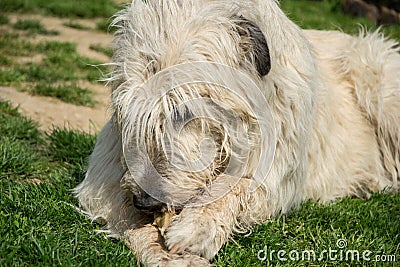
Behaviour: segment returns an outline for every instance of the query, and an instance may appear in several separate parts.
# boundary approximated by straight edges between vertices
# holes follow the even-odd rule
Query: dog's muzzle
[[[132,201],[135,207],[140,210],[145,211],[153,212],[160,211],[163,207],[165,204],[155,199],[144,192],[142,192],[138,195],[134,194],[132,196]]]

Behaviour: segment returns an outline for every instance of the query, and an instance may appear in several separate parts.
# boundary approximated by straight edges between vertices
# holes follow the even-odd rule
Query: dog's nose
[[[147,211],[151,212],[160,211],[164,205],[165,204],[153,198],[147,194],[142,194],[139,196],[134,195],[133,198],[133,203],[136,208],[143,211]]]

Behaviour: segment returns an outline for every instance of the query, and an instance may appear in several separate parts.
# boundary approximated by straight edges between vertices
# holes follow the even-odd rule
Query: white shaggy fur
[[[195,266],[206,265],[235,232],[240,232],[296,207],[304,200],[329,201],[350,195],[367,198],[369,193],[384,190],[398,191],[400,172],[400,60],[398,44],[377,33],[361,33],[356,38],[340,32],[303,31],[288,19],[274,0],[150,0],[145,3],[140,0],[134,0],[131,5],[117,15],[114,22],[119,28],[116,34],[113,63],[114,69],[111,76],[113,115],[100,134],[89,163],[85,179],[74,191],[82,206],[92,218],[104,220],[111,234],[123,236],[140,261],[151,266]],[[184,153],[183,163],[200,155],[197,144],[205,137],[213,139],[217,147],[215,160],[212,166],[196,173],[183,170],[169,163],[165,158],[161,143],[165,129],[161,123],[179,105],[198,97],[208,98],[225,104],[237,114],[250,136],[251,155],[240,180],[224,173],[226,162],[233,157],[233,146],[241,147],[240,141],[228,136],[224,130],[213,122],[193,120],[176,144]],[[153,75],[178,64],[199,61],[213,62],[231,67],[246,73],[261,90],[272,114],[276,140],[274,157],[271,168],[258,161],[262,152],[260,131],[272,126],[257,122],[247,104],[219,86],[191,85],[180,86],[163,95],[159,89],[169,79],[159,79],[149,91],[141,88]],[[235,184],[226,195],[206,205],[183,206],[163,233],[152,226],[153,214],[136,209],[134,197],[141,192],[133,176],[141,176],[165,196],[175,199],[178,203],[195,202],[218,194],[229,185]],[[267,75],[258,75],[254,59],[259,51],[251,47],[252,35],[242,33],[249,20],[260,28],[268,44],[271,69]],[[249,195],[249,188],[257,167],[269,174],[258,189]],[[212,105],[185,105],[194,116],[210,115]],[[142,158],[139,151],[133,150],[128,163],[124,148],[142,144],[149,151],[149,161]],[[169,187],[155,181],[155,172],[169,181]],[[262,98],[251,101],[256,108],[263,105]],[[199,73],[219,79],[219,72]],[[233,83],[240,85],[243,81],[238,77]],[[127,164],[133,164],[136,168],[128,170]],[[194,73],[186,73],[189,77],[195,77]]]

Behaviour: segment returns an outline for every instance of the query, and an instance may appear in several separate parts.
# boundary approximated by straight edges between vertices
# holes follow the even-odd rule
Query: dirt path
[[[15,106],[19,106],[19,111],[34,120],[39,122],[41,130],[46,131],[51,130],[53,126],[64,127],[72,129],[82,130],[89,133],[95,133],[99,131],[107,119],[107,111],[105,106],[96,108],[82,107],[66,103],[50,97],[34,96],[20,92],[12,88],[4,87],[0,87],[0,98],[10,100]]]
[[[62,127],[67,126],[72,129],[82,130],[86,132],[94,132],[100,129],[107,119],[107,110],[109,95],[109,89],[101,85],[94,85],[84,81],[84,87],[92,90],[95,94],[95,99],[98,103],[94,108],[84,107],[68,104],[53,98],[49,97],[32,96],[26,93],[19,92],[15,89],[7,87],[0,87],[0,99],[10,101],[16,106],[20,106],[20,111],[24,114],[40,123],[40,129],[47,131],[51,129],[53,125]],[[80,30],[69,28],[62,24],[70,20],[51,17],[44,17],[36,15],[9,15],[12,24],[18,19],[37,19],[49,30],[56,30],[60,34],[56,36],[36,36],[33,40],[54,40],[66,42],[73,42],[77,44],[77,52],[83,56],[89,57],[105,63],[111,61],[108,57],[89,48],[91,44],[99,44],[103,46],[110,45],[113,38],[111,34],[107,34],[93,30]],[[73,20],[92,29],[95,29],[96,20]],[[35,58],[23,58],[23,62],[35,61]]]

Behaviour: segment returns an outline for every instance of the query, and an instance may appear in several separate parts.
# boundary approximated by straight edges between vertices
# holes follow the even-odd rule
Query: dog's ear
[[[262,31],[256,24],[241,16],[237,20],[236,25],[237,25],[236,29],[239,34],[241,38],[240,45],[243,50],[246,57],[248,57],[247,59],[254,63],[256,69],[261,77],[262,77],[268,74],[271,68],[271,64],[269,50],[267,42],[265,37]]]

